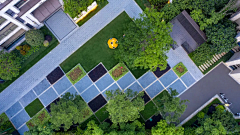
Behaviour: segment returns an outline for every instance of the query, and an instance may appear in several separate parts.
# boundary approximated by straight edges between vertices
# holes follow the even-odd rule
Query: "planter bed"
[[[106,73],[107,73],[107,71],[102,64],[100,64],[96,67],[88,74],[92,81],[95,82],[100,78]]]
[[[61,99],[59,98],[56,99],[46,107],[47,111],[50,113],[51,112],[50,108],[52,103],[56,103],[55,104]]]
[[[25,108],[26,111],[30,117],[32,117],[36,114],[44,107],[38,98],[36,99],[27,106]]]
[[[79,64],[76,66],[66,74],[66,75],[72,84],[75,84],[76,83],[86,75],[86,73],[82,67],[81,68],[80,64]]]
[[[92,100],[92,101],[88,103],[89,107],[94,111],[92,112],[95,112],[100,108],[106,104],[107,102],[103,96],[102,95],[101,93],[100,95],[99,95]]]
[[[178,76],[179,77],[180,77],[185,74],[188,70],[187,69],[181,61],[180,63],[178,63],[175,67],[174,65],[173,70]]]
[[[139,113],[143,116],[143,118],[146,120],[152,116],[153,115],[157,113],[157,108],[153,102],[151,100],[150,102],[146,104],[144,110]]]
[[[151,128],[157,125],[157,124],[162,118],[160,114],[159,114],[157,115],[156,115],[152,117],[152,121],[148,120],[145,122],[145,129],[153,129]]]
[[[167,64],[167,66],[165,70],[161,70],[160,72],[160,68],[157,68],[157,70],[153,72],[158,78],[160,77],[169,70],[172,68]]]
[[[108,118],[109,116],[109,114],[107,110],[106,111],[106,106],[103,107],[95,113],[96,117],[101,121],[99,122],[102,122]]]
[[[60,67],[58,67],[52,71],[47,77],[48,81],[52,84],[54,83],[61,78],[64,74],[62,70],[61,71]]]
[[[27,125],[29,129],[37,125],[42,125],[47,122],[50,118],[50,116],[46,109],[44,109],[42,110],[31,119],[31,120],[27,122]]]
[[[128,69],[125,64],[121,63],[117,64],[114,68],[109,71],[110,74],[115,81],[116,81],[126,74],[129,70]]]

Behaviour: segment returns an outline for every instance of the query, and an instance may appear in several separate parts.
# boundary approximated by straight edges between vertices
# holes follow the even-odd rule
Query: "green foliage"
[[[219,23],[215,25],[209,26],[206,29],[206,35],[208,38],[208,42],[211,43],[211,51],[215,52],[215,53],[219,54],[223,52],[227,52],[232,48],[238,44],[236,44],[236,40],[235,38],[236,34],[237,34],[235,29],[236,25],[229,20],[227,19],[225,19],[219,22]]]
[[[0,116],[0,125],[1,125],[5,122],[9,120],[6,114],[4,113],[3,112]]]
[[[4,53],[2,50],[0,53],[0,78],[4,80],[10,80],[14,77],[18,76],[20,68],[21,68],[20,59],[21,58],[19,58],[13,53]]]
[[[131,121],[133,121],[139,118],[140,117],[139,112],[143,110],[144,110],[144,101],[142,97],[141,99],[141,96],[136,97],[134,100],[130,101],[131,99],[137,95],[137,92],[134,92],[133,94],[132,90],[128,89],[125,91],[127,92],[121,91],[118,89],[113,92],[113,90],[109,91],[106,92],[107,98],[109,99],[106,110],[109,112],[110,118],[112,122],[116,124],[119,123]],[[142,91],[140,94],[141,95],[143,95]]]
[[[43,109],[43,110],[33,117],[31,120],[27,122],[27,126],[30,128],[31,128],[37,125],[42,125],[46,123],[50,118],[50,116],[46,109]]]
[[[163,7],[164,7],[164,5],[168,3],[168,0],[149,0],[149,2],[153,5],[154,5],[155,8],[160,9]]]
[[[44,125],[40,125],[36,126],[33,128],[29,129],[29,131],[25,132],[24,135],[51,135],[53,132],[52,124],[51,126],[49,123],[45,123]]]
[[[184,135],[197,135],[195,133],[195,129],[197,128],[194,127],[186,127],[188,128],[184,128]]]
[[[198,118],[199,118],[203,119],[205,115],[205,113],[204,112],[200,112],[197,114]]]
[[[29,45],[34,46],[39,46],[43,44],[44,40],[44,35],[42,31],[37,29],[34,29],[27,31],[25,35],[26,41]]]
[[[167,58],[166,53],[171,49],[170,44],[174,43],[170,35],[172,24],[164,21],[163,17],[164,13],[157,12],[156,9],[150,8],[152,9],[146,8],[146,9],[139,19],[136,19],[132,22],[127,25],[127,30],[124,32],[126,36],[124,38],[120,39],[118,48],[115,51],[115,58],[126,63],[128,67],[133,68],[140,67],[140,68],[156,70],[157,66],[162,70],[166,69],[167,63]]]
[[[106,106],[103,107],[95,113],[96,117],[98,117],[99,121],[103,122],[103,121],[109,117],[109,114],[106,110]]]
[[[43,46],[48,47],[49,46],[49,42],[50,41],[46,40],[43,42]]]
[[[74,96],[68,92],[60,99],[60,101],[56,103],[58,104],[51,104],[51,111],[52,119],[49,121],[53,124],[53,128],[58,131],[61,126],[65,131],[69,129],[71,125],[75,124],[80,123],[90,116],[92,113],[90,109],[87,105],[81,98],[79,95]]]
[[[195,133],[198,135],[198,134],[203,135],[225,135],[227,133],[222,124],[219,120],[214,120],[210,118],[206,118],[202,123],[201,121],[201,126],[197,128],[196,128],[195,132],[196,131]]]
[[[225,109],[223,105],[219,105],[215,107],[215,109],[221,111],[222,113]]]
[[[26,112],[28,113],[30,117],[32,117],[36,114],[43,108],[44,108],[44,107],[39,99],[38,98],[36,99],[27,106],[25,108]]]
[[[151,131],[152,135],[184,135],[184,128],[180,126],[178,127],[177,127],[173,124],[169,124],[164,120],[160,120],[160,122],[158,122],[156,126],[151,129]]]
[[[158,114],[160,113],[158,112],[157,108],[153,102],[151,101],[149,102],[145,105],[145,106],[144,110],[140,112],[140,113],[145,120],[146,120],[155,114],[159,113]]]
[[[178,63],[175,67],[174,65],[173,70],[178,76],[179,77],[180,77],[185,74],[188,70],[187,69],[181,61],[180,63]]]
[[[161,113],[163,117],[168,123],[173,122],[179,122],[179,119],[180,117],[184,112],[187,106],[186,104],[185,106],[185,102],[189,101],[187,100],[180,100],[180,98],[175,96],[179,95],[177,94],[179,93],[175,90],[172,90],[170,87],[170,96],[168,93],[164,93],[164,94],[161,98],[157,98],[153,100],[158,102],[155,102],[159,108],[159,110]]]

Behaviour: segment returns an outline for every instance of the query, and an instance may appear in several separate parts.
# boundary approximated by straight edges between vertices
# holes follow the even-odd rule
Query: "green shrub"
[[[200,119],[204,118],[205,114],[204,112],[200,112],[197,114],[198,118],[202,118]]]
[[[29,45],[34,46],[38,46],[43,44],[44,40],[44,35],[41,30],[35,29],[37,30],[31,30],[27,31],[25,35],[26,41]]]
[[[0,125],[1,125],[5,122],[9,120],[6,114],[4,113],[3,112],[0,116]]]
[[[215,109],[221,111],[222,113],[225,109],[223,105],[219,105],[215,107]]]
[[[49,41],[47,40],[46,39],[43,43],[44,46],[47,47],[49,46]]]

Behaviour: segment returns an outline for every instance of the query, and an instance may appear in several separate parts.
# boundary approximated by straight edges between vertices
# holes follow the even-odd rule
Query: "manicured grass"
[[[209,68],[202,72],[203,71],[199,70],[204,74],[208,73],[208,72],[221,62],[223,61],[224,62],[228,61],[228,60],[235,54],[230,51],[221,58],[209,67]],[[193,52],[189,54],[189,56],[193,61],[196,65],[198,67],[202,64],[198,64],[200,63],[196,61],[197,60],[192,59],[192,57],[194,53],[195,52]]]
[[[151,7],[151,4],[147,1],[149,0],[135,0],[138,5],[139,5],[142,10],[145,10],[147,6],[148,7]]]
[[[87,119],[87,120],[80,124],[81,129],[85,130],[87,127],[88,122],[92,120],[94,120],[97,125],[100,124],[100,123],[96,117],[94,116],[96,115],[92,115],[92,116]]]
[[[129,70],[128,69],[125,64],[121,63],[118,64],[113,68],[109,71],[110,74],[115,81],[116,81],[126,74]],[[122,74],[121,75],[117,77],[113,76],[113,71],[118,68],[121,68],[122,70]]]
[[[19,74],[16,78],[15,76],[12,80],[9,80],[2,84],[0,84],[0,92],[1,92],[13,82],[17,79],[29,69],[41,59],[53,49],[59,44],[59,43],[55,37],[53,35],[47,28],[46,26],[45,26],[40,29],[43,31],[44,35],[51,35],[52,37],[52,41],[50,42],[48,47],[44,47],[44,46],[39,49],[38,51],[33,53],[27,60],[22,63],[21,68],[19,72]],[[25,44],[26,44],[26,42],[22,43]]]
[[[103,63],[105,67],[109,70],[117,64],[118,62],[114,57],[114,50],[110,49],[107,44],[108,39],[114,37],[118,39],[122,37],[125,26],[127,24],[133,20],[125,13],[127,12],[123,12],[110,23],[87,42],[80,48],[69,57],[60,65],[64,71],[65,72],[67,72],[73,68],[76,64],[81,63],[82,67],[88,72],[101,62]]]
[[[44,107],[38,98],[36,99],[31,103],[27,106],[25,108],[26,112],[28,113],[30,117],[32,117],[36,114]]]
[[[181,61],[180,63],[178,63],[175,67],[174,65],[173,70],[178,76],[179,77],[180,77],[185,74],[188,70],[187,69]],[[181,72],[179,72],[177,68],[181,68],[184,70]]]
[[[139,113],[143,116],[143,118],[146,120],[152,116],[153,115],[157,113],[157,108],[153,102],[151,101],[149,102],[145,105],[145,106],[144,110]]]
[[[204,112],[206,115],[208,111],[209,109],[209,108],[212,104],[221,103],[218,99],[216,99],[214,100],[204,108],[200,111],[198,112]],[[188,127],[192,125],[197,119],[197,117],[198,119],[197,114],[194,116],[182,126],[184,127]]]
[[[106,106],[103,107],[95,113],[96,117],[102,122],[109,117],[109,114],[107,110],[106,111]]]
[[[39,113],[38,113],[29,121],[27,123],[28,128],[31,128],[37,125],[42,125],[47,122],[50,118],[50,116],[46,109],[41,110]]]
[[[81,68],[80,64],[79,64],[76,66],[65,75],[68,77],[72,84],[75,84],[76,83],[86,75],[86,73],[82,67]],[[71,79],[70,75],[75,69],[79,68],[82,72],[78,77],[77,79],[73,80]]]
[[[83,19],[77,23],[79,27],[80,26],[81,26],[86,22],[98,12],[109,3],[108,2],[107,0],[103,0],[105,1],[97,2],[98,6],[95,10],[90,13]]]

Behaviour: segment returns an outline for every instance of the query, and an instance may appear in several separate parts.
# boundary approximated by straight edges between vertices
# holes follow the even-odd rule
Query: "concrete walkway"
[[[128,13],[131,18],[138,17],[138,14],[143,12],[140,8],[135,2],[134,0],[109,0],[109,4],[107,5],[94,16],[83,25],[72,32],[54,49],[37,63],[20,77],[9,86],[2,92],[0,94],[0,114],[4,112],[25,95],[34,87],[41,81],[52,71],[60,64],[80,47],[83,45],[96,34],[120,14],[124,11]]]

